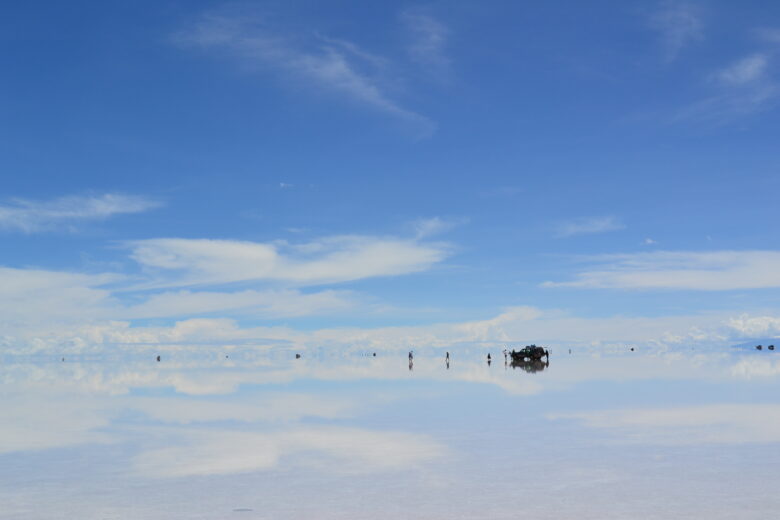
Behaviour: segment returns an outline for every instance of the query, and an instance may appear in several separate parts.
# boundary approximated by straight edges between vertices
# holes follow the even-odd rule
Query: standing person
[[[488,365],[490,365],[492,361],[491,355],[489,352],[487,355],[487,361]]]

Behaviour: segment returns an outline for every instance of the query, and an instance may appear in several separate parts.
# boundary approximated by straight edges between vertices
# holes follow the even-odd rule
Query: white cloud
[[[348,98],[397,118],[411,123],[417,127],[422,137],[434,132],[435,126],[431,120],[404,107],[389,97],[379,74],[373,73],[371,67],[377,66],[377,60],[367,58],[370,54],[363,51],[354,43],[324,38],[313,39],[305,37],[304,33],[287,35],[275,30],[265,17],[259,16],[255,11],[223,9],[203,16],[198,21],[176,35],[174,39],[180,46],[226,51],[247,66],[266,68],[297,79],[305,84],[342,94]]]
[[[699,6],[695,3],[679,0],[668,0],[660,4],[659,8],[650,18],[651,27],[659,32],[667,60],[672,61],[679,55],[681,51],[691,44],[703,39],[703,27],[702,12]]]
[[[284,242],[260,243],[216,240],[160,239],[138,241],[127,245],[144,272],[132,276],[114,273],[85,274],[29,268],[23,269],[0,266],[0,330],[32,348],[44,348],[61,343],[73,348],[84,348],[91,343],[112,342],[175,342],[183,337],[179,326],[164,332],[143,329],[129,331],[121,324],[130,320],[149,319],[239,316],[265,320],[342,313],[360,306],[364,312],[375,312],[377,304],[355,291],[330,289],[303,291],[298,287],[345,282],[374,277],[402,275],[425,270],[446,257],[450,248],[445,244],[389,237],[337,236],[296,244]],[[239,283],[238,287],[216,289],[209,286],[223,286]],[[187,290],[169,289],[187,286]]]
[[[691,105],[678,113],[675,119],[679,121],[688,120],[698,120],[718,125],[727,124],[735,120],[768,110],[776,106],[780,90],[780,86],[772,82],[758,82],[756,83],[748,83],[749,87],[737,89],[730,89],[719,94],[704,99]]]
[[[61,326],[101,327],[117,320],[151,319],[208,315],[250,316],[256,319],[287,318],[338,313],[360,306],[367,312],[371,310],[364,298],[350,291],[325,290],[305,293],[295,289],[243,290],[232,292],[182,290],[178,291],[128,293],[122,288],[127,282],[127,278],[109,273],[91,275],[41,270],[0,267],[0,328],[7,334],[35,335],[40,341],[57,343],[58,336],[66,344],[74,337],[61,334]],[[102,336],[76,334],[78,345],[102,340]],[[141,329],[140,337],[147,336]]]
[[[559,223],[556,229],[556,236],[563,238],[583,234],[594,234],[620,230],[625,228],[618,218],[613,216],[602,216],[598,217],[582,217]]]
[[[106,313],[117,304],[110,292],[102,286],[122,279],[118,275],[108,274],[99,274],[93,275],[30,269],[19,269],[0,267],[0,323],[6,330],[49,323],[99,320],[107,317]]]
[[[142,303],[124,308],[116,313],[115,319],[157,318],[181,316],[194,316],[220,312],[232,315],[241,314],[265,318],[284,318],[327,314],[354,308],[359,301],[351,292],[329,290],[306,294],[296,290],[285,289],[260,291],[248,290],[234,292],[190,291],[165,292],[151,295]]]
[[[15,199],[5,204],[0,204],[0,228],[23,231],[29,233],[41,231],[84,220],[102,220],[118,214],[126,214],[143,212],[161,205],[160,202],[145,197],[137,196],[107,193],[102,195],[92,196],[68,196],[46,201],[37,201],[22,199]]]
[[[451,61],[445,54],[445,49],[449,33],[448,27],[433,17],[417,9],[410,9],[402,12],[401,17],[411,36],[407,49],[412,60],[427,67],[433,67],[438,75],[447,74]]]
[[[742,85],[764,79],[768,63],[768,59],[766,55],[758,53],[746,57],[721,70],[716,73],[715,78],[719,81],[727,85]]]
[[[709,78],[715,85],[716,90],[712,95],[690,105],[677,114],[676,120],[697,119],[719,124],[724,124],[733,120],[773,108],[780,96],[780,85],[770,75],[770,59],[768,53],[755,53],[744,57],[728,66],[714,72]]]
[[[447,256],[447,246],[440,244],[425,244],[410,240],[361,236],[336,236],[296,245],[281,243],[263,243],[198,239],[155,239],[130,242],[133,258],[143,266],[165,274],[157,283],[158,286],[217,284],[245,281],[282,281],[295,284],[310,285],[350,281],[371,277],[397,275],[417,272],[427,269]]]
[[[418,240],[445,232],[461,224],[468,222],[468,219],[446,219],[439,217],[434,217],[426,219],[419,219],[413,223],[416,232],[415,235]]]
[[[578,274],[576,280],[565,282],[545,282],[542,286],[551,287],[607,288],[622,289],[664,289],[721,290],[755,289],[780,287],[780,251],[731,251],[685,252],[659,251],[653,252],[595,257],[593,267]]]

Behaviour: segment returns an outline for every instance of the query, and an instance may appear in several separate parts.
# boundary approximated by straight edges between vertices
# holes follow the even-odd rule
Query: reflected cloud
[[[419,464],[442,456],[445,452],[444,447],[425,436],[394,432],[383,432],[349,428],[302,428],[287,431],[268,433],[221,431],[180,432],[180,436],[174,443],[167,439],[166,446],[145,451],[134,460],[134,468],[140,475],[157,478],[232,474],[268,470],[277,466],[282,459],[290,459],[292,465],[314,467],[333,473],[366,473],[378,471],[408,470]]]
[[[0,431],[0,453],[37,450],[77,445],[126,441],[128,431],[142,424],[156,428],[177,426],[222,427],[240,424],[265,431],[286,426],[299,430],[312,421],[351,421],[373,407],[416,398],[407,387],[372,389],[372,385],[411,380],[419,383],[471,384],[497,388],[509,396],[538,396],[568,390],[593,382],[689,381],[721,382],[766,378],[780,375],[780,360],[718,351],[698,354],[676,352],[605,354],[552,352],[550,365],[512,367],[499,363],[487,366],[483,349],[476,348],[469,352],[453,351],[449,368],[443,353],[426,350],[416,353],[413,373],[408,370],[406,356],[382,351],[379,356],[361,356],[353,352],[308,352],[300,359],[283,359],[269,353],[246,350],[230,350],[230,359],[219,353],[204,358],[202,353],[182,350],[167,354],[159,364],[150,353],[146,361],[121,359],[108,362],[21,364],[0,365],[0,384],[4,397],[0,404],[4,424]],[[591,412],[553,417],[579,420],[589,427],[624,429],[626,439],[654,434],[652,428],[637,428],[642,421],[658,420],[660,433],[695,426],[674,423],[676,417],[712,418],[711,409],[678,412],[665,410]],[[741,407],[721,410],[733,416],[723,420],[715,430],[694,431],[693,439],[711,438],[715,433],[731,440],[774,438],[780,415],[776,408],[760,409],[760,422],[739,423]],[[326,393],[312,391],[310,387],[334,383],[349,385]],[[275,436],[263,439],[277,451],[265,451],[269,465],[278,463],[267,454],[281,450]],[[738,435],[744,428],[761,428],[760,434]],[[360,388],[359,396],[346,390]],[[750,409],[746,414],[758,413],[759,409]],[[123,421],[132,416],[132,425]]]
[[[250,404],[199,399],[165,398],[126,398],[126,407],[140,411],[150,418],[162,422],[184,424],[221,421],[260,422],[289,422],[307,418],[337,419],[349,417],[357,407],[355,402],[345,399],[328,398],[304,394],[291,394],[271,393],[256,397]]]
[[[121,358],[107,362],[29,364],[25,363],[0,365],[0,384],[22,384],[19,389],[47,389],[58,392],[89,392],[108,395],[129,394],[133,389],[167,388],[189,396],[216,396],[233,394],[246,385],[266,386],[306,381],[344,382],[405,380],[410,376],[405,352],[381,351],[379,356],[364,356],[349,350],[309,351],[296,360],[292,351],[245,348],[205,349],[201,347],[181,348],[165,354],[160,364],[153,362],[157,349],[140,347],[126,352],[132,359]],[[514,395],[532,395],[547,389],[559,390],[590,381],[697,380],[706,381],[721,381],[725,379],[743,379],[749,373],[771,374],[780,369],[780,360],[758,360],[723,351],[687,352],[646,349],[642,352],[631,352],[627,346],[610,353],[576,348],[573,355],[562,351],[551,351],[550,363],[538,377],[531,378],[518,371],[505,371],[503,364],[485,365],[484,357],[488,351],[499,357],[500,352],[475,347],[452,353],[450,369],[446,368],[445,353],[433,348],[415,354],[413,377],[419,381],[456,381],[494,385]]]
[[[554,420],[565,419],[580,421],[587,427],[611,431],[619,436],[618,442],[662,444],[667,445],[695,445],[708,444],[773,443],[780,442],[780,405],[768,404],[715,404],[711,405],[665,408],[654,408],[599,411],[565,414],[551,414],[547,417]]]
[[[295,509],[296,516],[317,517],[317,510],[354,499],[369,508],[351,516],[398,518],[398,507],[411,507],[395,490],[420,489],[414,507],[425,518],[456,507],[467,517],[499,517],[496,497],[511,496],[519,489],[529,493],[564,493],[575,517],[583,499],[614,503],[614,483],[640,512],[670,488],[688,490],[675,480],[682,468],[714,475],[749,471],[754,480],[728,484],[728,492],[743,494],[770,480],[777,463],[774,451],[756,443],[780,443],[780,405],[717,403],[717,394],[770,402],[780,381],[770,377],[777,368],[773,354],[730,350],[676,351],[636,348],[553,350],[549,366],[534,374],[502,364],[500,350],[474,345],[440,350],[414,346],[414,371],[409,372],[406,350],[306,349],[190,346],[165,351],[154,345],[116,351],[114,357],[45,361],[7,356],[0,368],[0,492],[4,508],[19,516],[32,510],[53,517],[62,509],[87,518],[103,503],[106,517],[160,518],[174,510],[181,516],[222,517],[241,505],[283,519],[304,495],[312,510]],[[469,510],[476,481],[491,481],[491,492],[478,498],[484,501]],[[684,395],[688,406],[668,407],[664,404]],[[602,516],[637,517],[622,510]],[[534,518],[540,510],[523,510]],[[496,362],[487,366],[488,351]]]
[[[773,360],[767,359],[745,358],[736,363],[732,368],[731,372],[735,376],[749,379],[755,377],[774,377],[780,375],[780,359]]]
[[[88,397],[77,400],[65,398],[54,394],[11,395],[3,392],[3,400],[0,404],[0,416],[2,420],[0,427],[0,454],[24,451],[35,451],[70,446],[87,443],[100,444],[112,442],[112,437],[100,430],[110,424],[113,413]]]

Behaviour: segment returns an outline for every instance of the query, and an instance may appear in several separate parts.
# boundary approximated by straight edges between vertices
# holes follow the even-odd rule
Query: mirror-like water
[[[554,352],[547,363],[505,364],[501,351],[492,351],[493,363],[488,367],[484,351],[454,352],[448,369],[443,350],[416,352],[412,368],[404,352],[304,352],[300,360],[289,352],[275,354],[243,350],[206,352],[184,350],[162,354],[160,362],[153,351],[102,358],[58,359],[5,358],[0,366],[0,519],[339,518],[771,518],[779,507],[777,467],[780,463],[780,353],[739,350],[686,351]]]

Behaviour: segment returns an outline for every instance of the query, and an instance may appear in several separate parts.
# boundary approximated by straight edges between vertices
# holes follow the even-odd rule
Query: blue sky
[[[775,227],[780,180],[776,138],[780,92],[780,7],[768,2],[548,2],[530,5],[514,2],[250,2],[34,2],[2,7],[0,64],[6,72],[0,88],[0,241],[0,305],[6,346],[201,341],[336,342],[386,344],[527,341],[572,343],[721,341],[780,334],[780,240]]]

